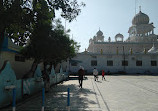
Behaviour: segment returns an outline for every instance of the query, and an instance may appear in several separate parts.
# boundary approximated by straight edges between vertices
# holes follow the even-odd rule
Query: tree
[[[31,26],[30,22],[31,22],[33,17],[32,16],[32,12],[29,7],[26,7],[25,5],[27,0],[25,2],[22,0],[0,0],[0,49],[1,51],[3,40],[5,35],[11,37],[9,38],[13,38],[15,43],[18,45],[22,46],[26,44],[26,41],[28,34],[29,36],[30,24]]]
[[[85,5],[82,1],[80,4],[76,1],[78,0],[47,0],[47,1],[51,7],[53,9],[57,10],[61,9],[62,11],[61,16],[68,20],[70,22],[76,18],[79,14],[81,11],[80,7],[85,6]]]
[[[32,23],[35,18],[34,18],[35,16],[32,10],[33,10],[32,8],[35,3],[39,1],[37,0],[0,0],[0,40],[0,51],[1,49],[5,34],[14,40],[14,43],[20,46],[22,46],[26,45],[27,41],[30,37],[32,33],[33,27],[33,23]],[[47,2],[49,9],[54,15],[55,17],[55,10],[57,10],[61,9],[62,11],[61,15],[63,17],[71,22],[73,20],[78,16],[81,11],[80,7],[85,5],[84,3],[78,4],[77,0],[43,0]]]
[[[55,17],[55,10],[59,10],[60,9],[62,10],[61,15],[70,22],[76,18],[79,14],[81,11],[80,6],[84,6],[83,2],[79,5],[76,0],[71,1],[69,0],[0,0],[0,12],[0,17],[1,15],[0,22],[0,50],[1,48],[4,37],[5,34],[11,38],[13,39],[16,44],[21,46],[25,46],[25,47],[22,52],[22,53],[28,57],[34,58],[34,62],[31,69],[31,72],[34,72],[36,67],[38,63],[42,62],[46,63],[55,61],[55,63],[59,62],[71,56],[73,56],[74,49],[75,49],[73,44],[75,44],[74,40],[70,40],[68,36],[64,33],[64,28],[59,29],[55,28],[55,30],[52,26],[52,22]],[[52,50],[52,49],[57,46],[58,50]],[[29,2],[30,6],[26,6]],[[29,43],[26,42],[29,40]],[[61,43],[60,45],[57,43]]]
[[[53,27],[55,28],[50,31],[50,35],[47,37],[41,37],[39,36],[35,38],[33,38],[33,42],[32,40],[29,45],[23,49],[22,53],[29,58],[31,58],[30,57],[35,59],[30,72],[28,73],[32,74],[29,76],[32,76],[37,66],[40,62],[43,62],[44,66],[44,71],[42,72],[46,72],[46,67],[49,63],[50,67],[49,69],[51,70],[53,64],[55,67],[56,65],[64,60],[66,60],[75,56],[75,51],[78,50],[79,46],[74,40],[70,40],[69,35],[65,33],[64,27],[62,26],[60,21],[58,19],[57,22],[56,26]],[[42,31],[39,33],[40,34]],[[30,73],[31,72],[33,73]]]

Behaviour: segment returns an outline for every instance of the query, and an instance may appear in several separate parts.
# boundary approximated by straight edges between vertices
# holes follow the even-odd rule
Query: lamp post
[[[123,47],[123,57],[124,61],[123,59],[124,70],[125,72],[125,57],[124,46]]]
[[[71,62],[71,58],[69,58],[69,63],[68,74],[68,79],[69,81],[70,72],[70,68]]]

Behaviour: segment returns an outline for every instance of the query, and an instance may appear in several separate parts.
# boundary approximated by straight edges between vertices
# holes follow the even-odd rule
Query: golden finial
[[[131,56],[133,53],[133,51],[131,47],[130,50]]]
[[[101,54],[103,54],[103,50],[101,48]]]
[[[147,52],[146,48],[144,48],[144,54],[148,53]]]
[[[116,52],[117,54],[118,56],[118,46]]]

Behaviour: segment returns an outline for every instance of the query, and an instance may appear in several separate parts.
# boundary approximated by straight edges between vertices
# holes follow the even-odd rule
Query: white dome
[[[124,36],[122,34],[118,33],[115,37],[115,41],[118,42],[123,42],[123,40]]]
[[[99,30],[97,33],[97,36],[102,36],[103,34],[103,32]]]
[[[147,24],[149,23],[149,19],[148,15],[145,14],[140,11],[139,13],[135,15],[132,21],[133,26],[134,25]]]
[[[122,38],[125,37],[121,34],[119,32],[115,37],[116,38],[120,38],[118,37]]]

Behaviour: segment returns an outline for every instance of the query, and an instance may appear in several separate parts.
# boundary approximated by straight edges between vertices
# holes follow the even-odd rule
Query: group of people
[[[98,71],[95,67],[93,70],[94,80],[96,81],[97,80],[98,82]],[[106,80],[105,77],[105,73],[103,69],[102,71],[102,80]]]
[[[84,68],[81,66],[80,65],[80,70],[79,68],[78,72],[79,86],[81,89],[82,87],[82,85],[85,74]],[[97,81],[98,81],[98,71],[95,67],[93,70],[94,80]],[[103,69],[102,71],[102,80],[106,80],[105,77],[105,73]]]

